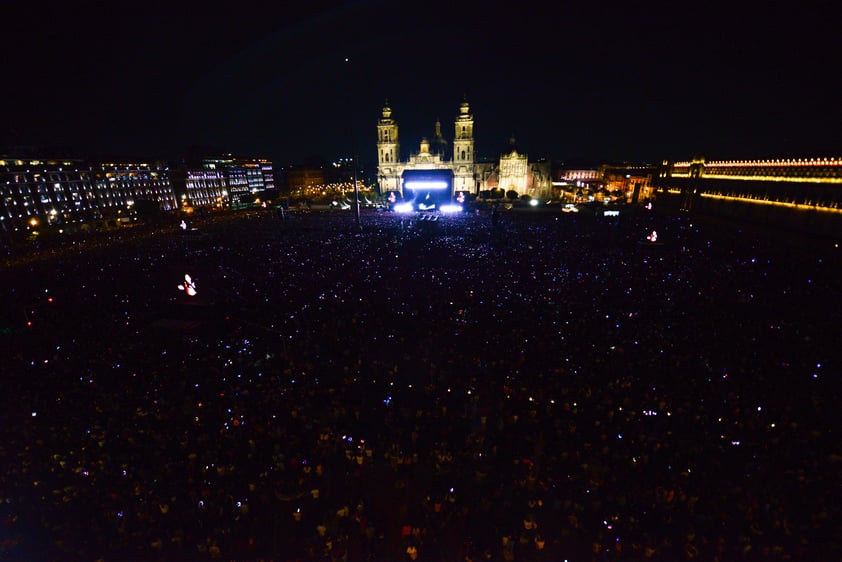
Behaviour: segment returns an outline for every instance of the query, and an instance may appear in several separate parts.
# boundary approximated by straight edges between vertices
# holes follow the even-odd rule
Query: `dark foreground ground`
[[[443,217],[437,221],[364,213],[361,233],[345,213],[286,217],[257,214],[206,224],[202,236],[136,233],[135,242],[44,250],[45,259],[19,260],[2,270],[2,438],[0,442],[0,560],[418,560],[429,561],[506,560],[634,561],[639,560],[840,560],[841,453],[838,426],[840,351],[840,250],[827,240],[795,240],[725,225],[637,214],[612,222],[560,214],[509,214],[494,228],[490,216]],[[187,272],[197,284],[195,298],[178,288]],[[643,239],[657,229],[659,245]]]

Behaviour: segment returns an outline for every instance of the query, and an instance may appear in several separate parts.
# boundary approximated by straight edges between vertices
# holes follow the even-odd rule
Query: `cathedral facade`
[[[382,115],[377,124],[378,180],[380,193],[395,192],[403,194],[410,181],[434,181],[448,183],[446,189],[451,197],[459,192],[476,193],[474,136],[473,138],[473,119],[469,105],[466,101],[461,104],[455,123],[452,157],[448,159],[447,149],[448,144],[441,134],[440,122],[436,123],[433,151],[429,139],[422,139],[419,152],[413,154],[404,162],[400,157],[399,129],[388,103],[382,108]]]
[[[436,121],[433,141],[423,138],[418,152],[410,155],[406,160],[401,160],[398,124],[392,114],[392,110],[387,100],[377,124],[378,180],[380,193],[395,192],[406,198],[411,193],[417,194],[420,186],[434,189],[447,198],[456,199],[461,194],[475,195],[484,190],[499,189],[516,192],[520,195],[542,196],[551,190],[549,163],[529,163],[526,154],[518,153],[513,144],[509,150],[501,153],[498,162],[479,163],[476,159],[474,132],[474,119],[467,101],[462,102],[455,120],[452,147],[442,136],[440,123]]]

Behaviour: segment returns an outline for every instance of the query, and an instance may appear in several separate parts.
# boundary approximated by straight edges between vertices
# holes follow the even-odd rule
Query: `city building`
[[[557,166],[553,171],[553,197],[571,202],[584,201],[602,201],[638,203],[653,196],[654,180],[657,174],[657,166],[622,163],[618,164],[583,165],[577,164]]]
[[[514,194],[516,197],[551,198],[553,193],[552,170],[552,164],[548,161],[529,161],[528,155],[520,150],[517,146],[514,138],[510,138],[508,146],[500,152],[497,160],[489,162],[477,162],[476,167],[476,174],[480,195],[484,192],[502,192],[503,196]]]
[[[228,181],[225,171],[220,169],[197,169],[179,168],[171,171],[171,178],[174,191],[179,201],[179,206],[188,212],[197,207],[224,207],[229,198]]]
[[[34,231],[49,226],[68,231],[100,224],[126,224],[143,217],[180,208],[209,207],[222,207],[244,197],[274,189],[272,163],[267,160],[239,160],[231,158],[208,158],[203,163],[171,169],[166,163],[112,162],[15,156],[0,156],[0,230],[7,233]]]
[[[600,167],[606,193],[618,198],[623,201],[635,204],[651,197],[653,193],[654,179],[657,174],[657,166],[621,164],[623,165],[604,165]]]
[[[253,184],[252,189],[257,187],[258,191],[271,191],[276,189],[275,177],[272,162],[264,159],[255,160],[255,163],[259,168],[261,172],[263,180],[263,185],[258,187]]]
[[[225,202],[237,203],[243,201],[251,201],[255,195],[275,190],[275,180],[272,162],[265,159],[250,159],[234,158],[229,154],[221,157],[208,157],[201,160],[201,168],[207,170],[217,170],[222,171],[226,184],[226,191]]]
[[[381,194],[392,192],[400,194],[406,199],[418,200],[423,199],[447,200],[458,199],[461,194],[476,195],[485,190],[498,189],[515,192],[520,196],[546,197],[550,195],[552,188],[550,162],[529,162],[527,155],[520,152],[512,145],[500,154],[498,162],[477,162],[474,133],[474,119],[467,101],[462,102],[454,122],[454,137],[450,143],[442,136],[440,121],[436,121],[433,142],[422,137],[418,152],[410,154],[405,161],[401,156],[398,123],[387,100],[377,125],[378,186]]]
[[[24,231],[47,225],[71,228],[99,220],[127,220],[141,202],[151,204],[161,210],[172,210],[177,204],[168,169],[164,164],[87,162],[80,160],[63,160],[0,157],[0,228],[6,232]]]
[[[653,184],[659,194],[680,196],[682,208],[687,211],[706,200],[730,201],[760,206],[797,209],[839,213],[842,202],[842,158],[815,158],[752,160],[716,160],[708,161],[703,157],[696,157],[691,160],[675,162],[664,161],[658,170]]]
[[[707,160],[702,156],[679,162],[664,161],[654,180],[655,204],[661,208],[723,216],[783,229],[825,235],[838,239],[840,217],[842,217],[842,158],[795,158],[756,160]]]

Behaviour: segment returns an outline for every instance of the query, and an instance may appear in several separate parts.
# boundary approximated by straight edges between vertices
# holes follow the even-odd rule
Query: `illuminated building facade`
[[[171,171],[171,176],[174,190],[179,202],[179,206],[183,209],[191,209],[195,207],[221,207],[228,198],[228,183],[225,171],[220,169],[191,169],[182,168]]]
[[[557,168],[553,171],[552,192],[552,198],[571,203],[587,199],[591,193],[599,191],[603,185],[602,173],[599,167],[584,167],[580,165],[568,168],[562,166]]]
[[[474,119],[470,112],[469,104],[464,100],[460,106],[460,112],[454,125],[455,133],[453,144],[453,159],[452,163],[454,176],[453,185],[454,192],[462,191],[472,193],[476,193],[475,172],[475,155],[473,129]]]
[[[709,162],[700,157],[689,161],[672,162],[664,161],[655,179],[655,187],[661,195],[678,195],[681,199],[681,207],[686,211],[706,200],[732,201],[772,207],[788,208],[830,213],[842,213],[842,158],[820,158],[714,161]]]
[[[655,178],[655,204],[662,209],[688,211],[736,219],[787,231],[796,231],[838,239],[842,217],[842,158],[819,158],[712,161],[699,157],[689,161],[675,162],[664,161]]]
[[[228,156],[217,158],[206,158],[202,160],[202,168],[206,170],[215,170],[222,171],[225,181],[226,200],[235,201],[250,194],[255,194],[270,190],[274,190],[275,184],[273,166],[271,161],[263,159],[241,159]],[[195,181],[202,181],[200,177],[196,174]],[[205,182],[213,180],[208,176]]]
[[[507,154],[500,155],[498,183],[498,188],[508,191],[515,191],[520,195],[527,194],[527,180],[528,158],[525,154],[521,154],[514,148]]]
[[[169,211],[184,207],[211,206],[219,207],[240,195],[257,193],[274,188],[272,163],[266,160],[208,159],[191,169],[172,169],[161,163],[94,162],[82,160],[0,157],[0,229],[6,232],[31,230],[36,226],[53,226],[70,228],[94,221],[116,219],[124,222],[134,215],[141,202],[144,208],[155,207],[161,211]]]
[[[602,165],[600,169],[606,191],[613,194],[618,194],[621,199],[631,203],[637,203],[652,196],[653,190],[653,181],[657,171],[655,166],[611,165]]]
[[[245,169],[238,167],[233,167],[225,170],[227,183],[228,197],[230,200],[237,201],[240,197],[247,196],[250,192],[250,186],[248,180],[248,175]]]
[[[167,167],[159,164],[133,163],[90,163],[77,160],[52,160],[0,158],[0,226],[7,232],[27,230],[36,225],[66,225],[81,224],[91,220],[128,217],[132,212],[132,207],[140,200],[157,203],[163,211],[176,208],[176,199]]]
[[[572,169],[560,168],[558,176],[558,180],[561,181],[576,182],[575,181],[592,183],[595,182],[601,182],[602,178],[602,172],[597,168],[570,168]]]
[[[259,190],[275,190],[275,179],[273,165],[270,161],[261,159],[255,162],[262,174],[262,186],[257,189]],[[251,185],[251,189],[253,189],[257,186]]]
[[[249,193],[257,193],[266,189],[267,189],[266,175],[260,163],[256,162],[248,162],[242,164],[244,171],[245,169]],[[274,182],[272,179],[271,185],[274,189]],[[269,168],[271,172],[271,164]]]
[[[603,164],[597,166],[585,167],[580,165],[569,167],[560,166],[553,171],[553,197],[572,202],[581,201],[591,201],[639,203],[653,195],[654,178],[657,174],[657,167],[651,165]]]
[[[508,147],[501,152],[496,162],[490,162],[476,163],[476,174],[478,187],[481,192],[500,190],[509,193],[515,192],[518,197],[533,197],[537,198],[550,197],[553,189],[551,162],[546,161],[530,162],[528,156],[517,148],[514,137],[509,142]]]
[[[399,128],[387,101],[377,125],[378,181],[380,193],[397,192],[403,194],[405,188],[412,189],[411,185],[429,181],[428,185],[446,183],[446,197],[452,197],[458,192],[476,193],[477,187],[475,175],[475,143],[473,133],[474,119],[467,101],[461,103],[454,125],[454,134],[452,158],[448,161],[446,152],[448,144],[441,134],[440,123],[436,123],[434,142],[431,151],[431,143],[425,138],[421,140],[419,152],[409,156],[408,160],[402,162],[400,155]]]
[[[513,145],[501,154],[497,162],[478,162],[476,158],[474,131],[474,120],[468,101],[462,101],[454,125],[454,134],[451,153],[448,143],[441,134],[440,122],[436,122],[433,142],[423,138],[418,152],[410,155],[406,161],[401,160],[398,124],[387,101],[377,125],[378,181],[380,193],[395,192],[403,194],[406,188],[418,182],[428,185],[447,182],[446,196],[452,198],[461,192],[475,194],[482,190],[495,189],[513,190],[520,196],[528,195],[538,197],[548,196],[552,189],[551,167],[549,162],[529,162],[527,155],[517,151]]]
[[[755,180],[796,183],[800,182],[831,183],[842,184],[842,158],[820,158],[757,160],[707,161],[702,156],[689,161],[670,162],[665,160],[661,171],[663,177],[701,177],[735,180]]]

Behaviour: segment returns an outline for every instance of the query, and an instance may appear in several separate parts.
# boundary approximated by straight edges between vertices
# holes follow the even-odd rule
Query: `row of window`
[[[174,189],[170,181],[168,170],[140,169],[119,170],[95,169],[81,171],[64,169],[36,171],[0,167],[0,219],[13,222],[24,217],[40,218],[43,224],[87,219],[92,213],[101,215],[105,209],[115,213],[130,207],[138,200],[153,200],[158,202],[165,211],[179,206]],[[215,205],[230,186],[230,192],[234,194],[274,188],[271,165],[261,165],[239,170],[232,170],[230,174],[204,170],[187,172],[185,180],[186,200],[193,206]]]

